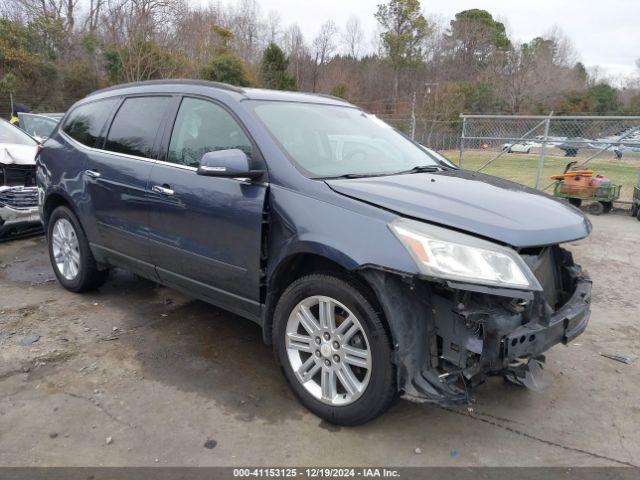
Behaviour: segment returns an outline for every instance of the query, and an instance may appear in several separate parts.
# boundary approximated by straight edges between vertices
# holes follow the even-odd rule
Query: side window
[[[119,99],[113,98],[89,103],[75,108],[68,116],[62,129],[67,135],[86,146],[93,147],[102,142],[99,136],[104,126],[116,105]]]
[[[113,152],[151,158],[155,158],[154,143],[167,107],[171,97],[156,96],[158,97],[133,97],[125,100],[115,116],[107,136],[105,149]]]
[[[170,162],[196,167],[204,154],[211,151],[230,149],[242,149],[250,158],[254,150],[250,140],[232,116],[225,110],[216,104],[209,101],[193,98],[184,98],[179,109],[175,122],[170,142],[168,160]]]

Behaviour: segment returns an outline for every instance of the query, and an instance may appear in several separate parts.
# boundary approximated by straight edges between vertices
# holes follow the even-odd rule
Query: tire
[[[313,274],[299,279],[290,285],[281,296],[274,312],[273,341],[276,358],[291,388],[301,403],[314,414],[331,423],[346,426],[366,423],[386,411],[397,396],[396,373],[392,358],[391,338],[385,327],[382,315],[374,308],[375,302],[366,289],[358,282],[327,274]],[[328,327],[329,323],[322,324],[321,305],[328,306],[333,313],[335,329]],[[307,316],[305,321],[300,321],[304,305],[311,314],[312,326]],[[304,383],[297,372],[304,370],[307,363],[308,378]],[[351,393],[347,387],[354,377],[360,387],[357,391],[352,386]],[[368,351],[368,356],[356,356],[346,352],[363,352]],[[292,340],[292,334],[295,338],[304,337],[305,341]],[[349,333],[355,329],[357,333],[348,338]],[[355,358],[360,367],[351,363]],[[332,387],[325,390],[324,384]],[[350,322],[345,318],[356,319]]]
[[[588,210],[590,214],[597,215],[601,215],[604,211],[604,206],[602,203],[598,202],[593,202],[588,206]]]
[[[636,217],[640,222],[640,209],[639,207],[637,214],[636,213]]]
[[[582,200],[578,198],[568,198],[569,203],[574,206],[578,208],[580,208],[581,204],[582,204]]]
[[[638,205],[634,203],[632,206],[631,210],[631,214],[634,218],[635,217],[639,214],[638,213],[640,210]]]
[[[52,213],[48,221],[47,236],[48,249],[51,263],[55,274],[60,284],[67,290],[78,293],[94,289],[102,285],[106,279],[108,274],[107,270],[100,270],[91,251],[87,240],[79,221],[74,213],[68,208],[64,206],[59,206]],[[56,251],[60,260],[66,256],[73,257],[66,263],[56,261]],[[62,237],[66,242],[59,242]]]
[[[603,213],[607,214],[610,213],[613,207],[613,202],[599,202],[602,204],[603,208]]]

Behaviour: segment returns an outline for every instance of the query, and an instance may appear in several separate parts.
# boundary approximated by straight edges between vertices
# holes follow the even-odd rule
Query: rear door
[[[167,132],[168,148],[163,159],[153,166],[149,183],[149,192],[153,205],[150,215],[150,240],[152,244],[153,260],[163,283],[186,289],[194,295],[245,316],[256,317],[259,313],[260,268],[263,210],[268,185],[229,178],[197,176],[196,169],[203,154],[210,151],[240,148],[252,159],[254,169],[264,169],[256,147],[237,119],[222,105],[203,98],[184,97],[179,105],[175,122]]]
[[[88,157],[84,172],[97,232],[95,249],[112,262],[148,276],[155,273],[149,254],[148,229],[150,202],[146,194],[147,185],[153,164],[158,155],[158,147],[167,111],[172,100],[170,96],[137,96],[124,99],[114,116],[101,149],[94,150]]]

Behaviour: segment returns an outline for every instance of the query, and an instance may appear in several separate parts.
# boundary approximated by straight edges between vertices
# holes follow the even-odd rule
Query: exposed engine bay
[[[38,207],[37,190],[35,178],[35,158],[38,146],[7,144],[0,144],[0,240],[37,232],[42,230],[38,214]]]
[[[519,252],[541,284],[543,291],[521,291],[404,276],[391,272],[368,268],[361,271],[373,286],[390,325],[395,342],[399,384],[405,398],[416,401],[446,405],[472,402],[472,389],[491,375],[501,375],[513,382],[538,391],[544,384],[541,374],[545,359],[543,354],[556,343],[566,344],[585,330],[590,315],[591,280],[573,261],[572,254],[558,245],[523,250]]]

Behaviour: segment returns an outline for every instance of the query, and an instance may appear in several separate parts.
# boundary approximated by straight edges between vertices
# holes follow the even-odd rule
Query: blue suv
[[[473,388],[490,375],[501,375],[526,386],[534,384],[546,351],[555,344],[569,342],[586,329],[592,282],[560,244],[588,236],[592,227],[581,212],[563,201],[511,182],[457,168],[440,155],[413,142],[372,115],[340,99],[318,95],[239,88],[211,82],[168,80],[123,85],[95,92],[71,107],[36,159],[40,215],[45,226],[52,265],[60,284],[76,293],[100,287],[112,267],[121,267],[259,323],[291,388],[306,407],[331,423],[351,425],[365,422],[383,413],[396,397],[445,405],[471,402]]]

